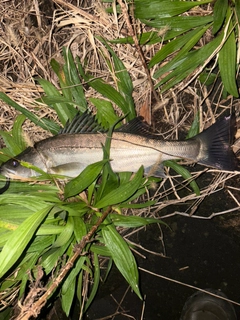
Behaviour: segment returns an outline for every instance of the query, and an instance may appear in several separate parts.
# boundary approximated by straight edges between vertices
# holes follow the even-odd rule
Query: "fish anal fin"
[[[164,166],[161,162],[161,164],[154,164],[153,166],[147,167],[144,169],[144,174],[145,172],[146,176],[154,176],[160,178],[165,178],[167,177],[164,170]]]

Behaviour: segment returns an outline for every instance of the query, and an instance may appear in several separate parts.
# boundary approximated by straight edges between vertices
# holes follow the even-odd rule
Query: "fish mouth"
[[[2,194],[6,191],[7,191],[10,185],[10,178],[8,177],[6,177],[6,182],[4,187],[0,188],[0,194]]]

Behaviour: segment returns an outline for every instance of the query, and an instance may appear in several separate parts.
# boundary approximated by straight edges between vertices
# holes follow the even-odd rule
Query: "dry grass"
[[[122,14],[106,14],[105,9],[106,5],[98,1],[85,0],[81,1],[47,0],[7,0],[0,3],[1,20],[0,33],[0,90],[8,95],[19,104],[31,110],[40,117],[45,116],[56,118],[56,114],[44,106],[40,109],[34,100],[42,95],[42,88],[37,84],[36,79],[40,77],[51,81],[55,86],[59,87],[55,76],[50,68],[50,60],[54,58],[61,62],[61,48],[65,46],[70,47],[74,56],[78,55],[81,61],[94,76],[103,78],[110,84],[115,85],[114,80],[102,56],[108,54],[102,44],[94,36],[101,36],[109,40],[132,34],[125,18]],[[193,77],[177,88],[161,95],[157,92],[153,93],[150,81],[139,52],[134,45],[113,45],[114,49],[125,65],[132,78],[134,89],[133,95],[138,113],[147,116],[151,115],[150,122],[161,132],[165,132],[165,137],[177,139],[189,128],[196,113],[200,110],[201,127],[202,129],[212,123],[229,108],[239,110],[239,102],[230,97],[224,100],[220,100],[222,88],[220,85],[218,90],[208,90],[204,87]],[[170,206],[185,204],[184,211],[174,210],[172,214],[193,215],[198,218],[197,209],[206,198],[224,189],[229,198],[229,212],[239,210],[239,188],[233,185],[232,178],[237,182],[235,174],[212,172],[211,177],[202,187],[200,196],[193,195],[180,177],[172,175],[159,186],[154,196],[158,200],[153,213],[149,211],[137,212],[136,214],[152,215],[164,217],[160,210]],[[11,130],[16,114],[15,110],[0,101],[0,130]],[[32,141],[42,140],[48,134],[27,121],[24,128]],[[149,61],[162,44],[141,47],[145,62]],[[138,22],[132,20],[133,30],[142,30],[146,28]],[[192,174],[197,177],[203,173],[202,168]],[[95,95],[94,91],[90,89],[86,93],[87,97]],[[187,190],[187,196],[180,195],[182,189]],[[213,215],[226,214],[224,210]],[[150,77],[155,72],[153,68]],[[210,6],[205,8],[210,11]],[[235,151],[239,149],[238,144]]]

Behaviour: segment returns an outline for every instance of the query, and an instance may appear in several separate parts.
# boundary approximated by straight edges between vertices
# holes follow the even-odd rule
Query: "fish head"
[[[1,165],[0,170],[0,174],[4,176],[9,178],[16,179],[28,178],[33,177],[39,175],[37,172],[32,169],[22,165],[21,161],[27,162],[37,167],[44,169],[41,162],[41,159],[39,159],[39,155],[37,151],[33,148],[32,147],[28,147],[27,149],[15,157],[10,159]]]

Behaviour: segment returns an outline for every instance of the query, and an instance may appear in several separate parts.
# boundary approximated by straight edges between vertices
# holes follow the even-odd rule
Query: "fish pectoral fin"
[[[153,176],[161,178],[166,178],[167,176],[165,174],[164,170],[164,166],[161,162],[161,164],[155,164],[151,166],[144,169],[145,174],[148,176]]]
[[[68,162],[70,163],[62,164],[57,166],[51,167],[48,169],[48,173],[64,175],[72,177],[77,176],[85,167],[82,163],[78,162]]]

